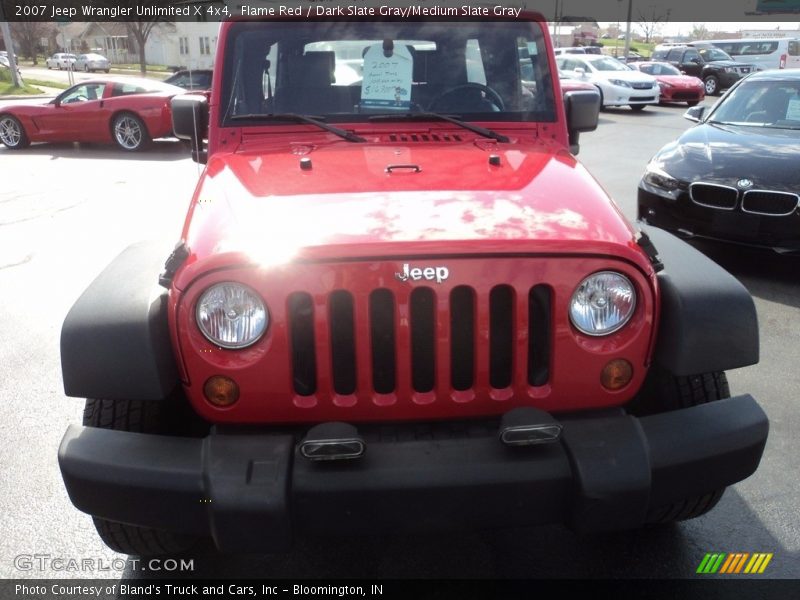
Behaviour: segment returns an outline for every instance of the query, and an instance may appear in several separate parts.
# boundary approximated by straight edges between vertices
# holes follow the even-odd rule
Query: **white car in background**
[[[618,106],[630,106],[631,110],[639,111],[650,105],[655,105],[659,103],[660,89],[656,78],[632,69],[619,60],[609,56],[564,54],[556,57],[556,62],[561,73],[571,73],[576,79],[594,84],[601,93],[601,107]]]
[[[83,71],[87,72],[102,71],[109,74],[110,68],[110,63],[108,59],[101,55],[92,53],[87,54],[79,54],[74,64],[73,68],[77,71]]]
[[[57,69],[62,70],[68,68],[75,63],[77,57],[73,54],[65,53],[55,53],[45,61],[48,69]]]

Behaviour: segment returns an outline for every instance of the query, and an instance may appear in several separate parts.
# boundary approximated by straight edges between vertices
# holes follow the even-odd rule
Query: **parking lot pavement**
[[[59,361],[59,332],[65,312],[96,274],[128,244],[141,239],[163,239],[166,249],[176,240],[199,171],[176,142],[161,142],[152,151],[132,156],[105,146],[41,145],[13,153],[0,147],[3,183],[0,193],[0,287],[4,309],[0,313],[0,426],[0,510],[0,577],[105,577],[128,580],[154,574],[106,549],[95,535],[90,519],[74,509],[66,496],[56,462],[56,450],[66,425],[81,421],[82,401],[63,397]],[[797,279],[798,262],[765,253],[746,253],[726,247],[712,247],[712,256],[742,279],[755,297],[761,328],[762,364],[729,373],[733,392],[754,394],[770,416],[772,429],[761,467],[752,477],[728,490],[717,508],[704,517],[675,526],[608,535],[580,536],[560,526],[422,536],[405,535],[300,539],[292,554],[276,556],[217,557],[206,544],[197,551],[193,571],[172,576],[215,577],[253,576],[303,578],[342,577],[508,578],[515,577],[691,577],[706,552],[774,552],[766,577],[800,578],[800,521],[797,516],[800,497],[796,464],[800,451],[795,393],[800,387],[800,283]],[[635,189],[646,160],[687,126],[682,107],[649,107],[640,114],[625,109],[604,111],[598,131],[581,135],[581,158],[630,218],[635,215]],[[39,553],[55,557],[102,559],[113,567],[106,571],[66,572],[52,568],[26,570],[17,557]]]

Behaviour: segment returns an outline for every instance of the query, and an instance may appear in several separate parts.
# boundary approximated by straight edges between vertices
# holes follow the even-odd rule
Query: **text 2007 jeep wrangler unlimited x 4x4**
[[[192,140],[194,158],[206,164],[176,249],[169,258],[144,243],[124,251],[81,296],[63,323],[62,362],[66,394],[88,399],[83,425],[68,428],[58,455],[68,494],[77,508],[92,515],[104,542],[122,552],[147,555],[182,550],[197,536],[210,536],[223,551],[280,551],[297,532],[349,532],[565,523],[580,531],[620,529],[699,516],[715,505],[726,487],[751,475],[760,461],[769,426],[765,415],[750,395],[729,397],[724,370],[758,362],[757,322],[752,299],[735,279],[683,242],[658,229],[632,226],[573,156],[579,133],[597,126],[596,94],[577,92],[561,96],[547,27],[539,15],[478,21],[452,19],[230,21],[221,25],[212,91],[173,100],[175,132]]]

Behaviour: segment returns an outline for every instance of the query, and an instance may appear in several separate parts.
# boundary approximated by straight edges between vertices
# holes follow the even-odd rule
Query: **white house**
[[[219,31],[220,23],[216,22],[176,22],[171,24],[169,28],[156,28],[151,34],[146,47],[146,57],[148,63],[183,67],[195,69],[208,69],[213,67]]]

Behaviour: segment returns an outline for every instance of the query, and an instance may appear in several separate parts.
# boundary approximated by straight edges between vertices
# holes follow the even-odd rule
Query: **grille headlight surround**
[[[222,282],[210,286],[202,293],[197,302],[195,314],[197,325],[203,335],[214,344],[227,349],[240,349],[248,347],[257,342],[267,330],[269,323],[269,313],[265,304],[257,292],[248,286],[234,282]]]
[[[570,322],[581,332],[590,336],[605,336],[618,331],[628,323],[636,309],[636,294],[634,286],[628,277],[620,273],[612,271],[600,271],[583,279],[571,296],[569,308]]]

